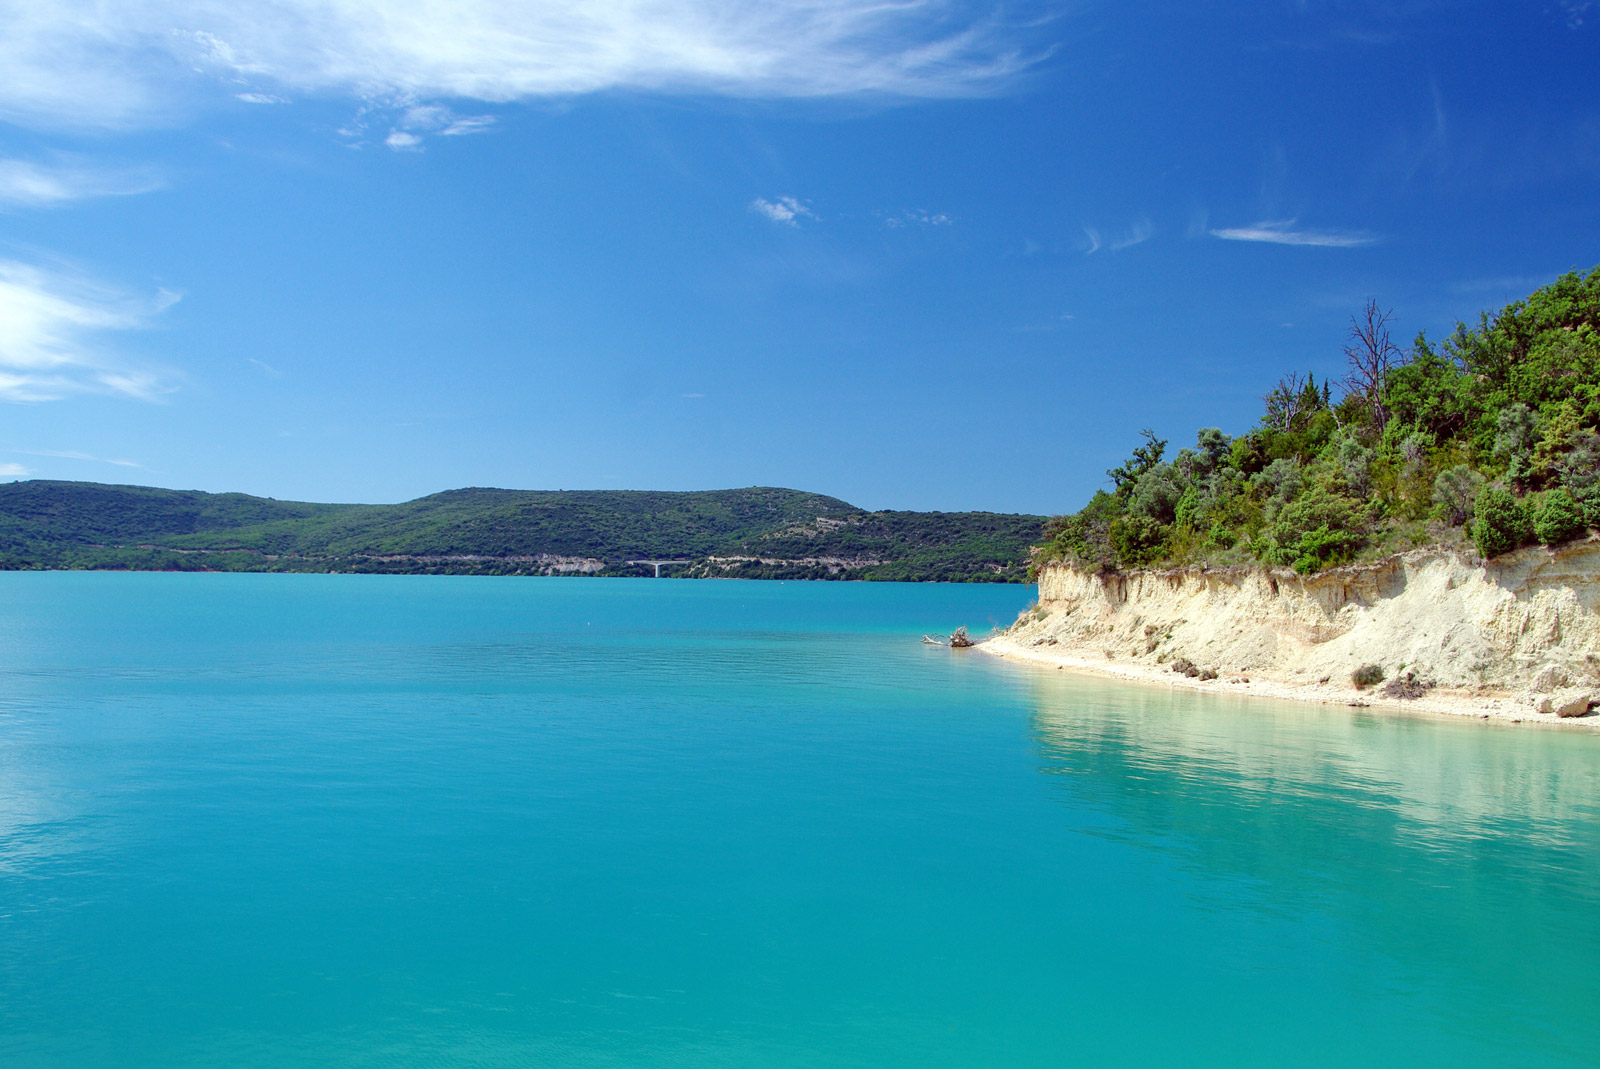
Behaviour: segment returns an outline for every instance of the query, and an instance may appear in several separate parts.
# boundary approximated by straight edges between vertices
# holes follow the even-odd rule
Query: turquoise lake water
[[[1020,587],[486,578],[0,573],[0,1066],[523,1066],[1596,1065],[1600,1054],[1600,737],[1108,684],[918,643],[921,632],[1008,622],[1033,594]]]

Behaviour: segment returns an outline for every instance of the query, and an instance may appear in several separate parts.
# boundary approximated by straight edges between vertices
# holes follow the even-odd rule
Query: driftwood
[[[925,633],[922,637],[922,643],[945,646],[953,648],[968,648],[977,644],[968,636],[966,626],[960,626],[947,638],[940,638]]]

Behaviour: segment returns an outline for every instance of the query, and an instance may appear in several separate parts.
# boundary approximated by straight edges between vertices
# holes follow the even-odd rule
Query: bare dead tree
[[[1288,430],[1300,412],[1300,400],[1306,383],[1299,373],[1291,372],[1283,377],[1274,389],[1262,398],[1265,406],[1264,422],[1273,429]]]
[[[1388,414],[1384,401],[1386,378],[1390,369],[1402,361],[1404,352],[1393,342],[1388,325],[1393,311],[1380,311],[1375,299],[1369,299],[1360,315],[1352,317],[1349,343],[1344,348],[1349,370],[1342,384],[1349,395],[1361,398],[1371,412],[1374,423],[1380,434],[1386,425]]]

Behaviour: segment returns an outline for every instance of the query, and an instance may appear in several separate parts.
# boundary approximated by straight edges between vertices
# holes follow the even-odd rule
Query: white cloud
[[[366,100],[393,97],[503,102],[622,89],[704,92],[744,97],[809,97],[869,93],[917,97],[966,96],[992,92],[1039,59],[1019,35],[1038,32],[998,14],[962,16],[948,0],[547,0],[537,3],[476,0],[131,0],[110,4],[97,0],[12,0],[0,7],[0,118],[41,126],[124,126],[171,120],[194,93],[195,70],[221,76],[231,93],[256,103],[276,96],[265,89],[354,95]]]
[[[235,94],[237,100],[247,103],[268,105],[288,103],[286,98],[273,94],[254,92],[244,92]]]
[[[401,109],[393,129],[384,141],[392,149],[416,149],[421,147],[425,135],[459,136],[485,132],[496,121],[493,115],[460,116],[444,105],[398,102],[394,104]],[[359,136],[364,129],[363,117],[366,111],[377,109],[370,106],[343,132],[348,136]]]
[[[1089,255],[1098,251],[1102,246],[1102,241],[1099,233],[1095,228],[1089,227],[1084,227],[1083,232],[1087,242],[1087,246],[1084,250],[1085,255]]]
[[[770,201],[764,198],[758,197],[751,202],[750,209],[776,223],[796,227],[800,218],[818,219],[806,203],[793,196],[783,195]]]
[[[954,221],[953,217],[944,212],[930,212],[919,210],[909,210],[897,215],[885,218],[885,225],[890,228],[900,228],[910,225],[929,227],[951,226]]]
[[[147,326],[153,316],[179,298],[164,290],[151,300],[131,299],[84,280],[15,261],[0,260],[0,400],[20,402],[48,401],[88,392],[151,399],[169,390],[169,376],[157,370],[133,366],[97,343],[106,332],[134,330]]]
[[[145,170],[105,170],[66,160],[51,164],[19,159],[0,158],[0,205],[43,207],[91,197],[139,194],[161,188],[163,183],[153,172]]]
[[[496,121],[495,116],[485,115],[457,117],[438,132],[440,136],[461,136],[484,132]]]
[[[24,478],[32,474],[31,469],[15,462],[0,463],[0,478]]]
[[[1297,219],[1276,221],[1263,221],[1247,227],[1212,229],[1208,232],[1213,236],[1226,240],[1272,243],[1290,245],[1351,248],[1373,245],[1381,241],[1381,236],[1362,231],[1325,231],[1295,229]]]

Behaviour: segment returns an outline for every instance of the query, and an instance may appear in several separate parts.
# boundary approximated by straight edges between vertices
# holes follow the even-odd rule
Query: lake
[[[348,576],[0,573],[0,1062],[7,1066],[983,1066],[1278,1064],[1600,1065],[1600,736],[1121,685],[919,643],[921,633],[1010,622],[1034,592],[1017,586]]]

